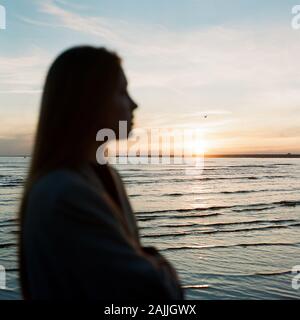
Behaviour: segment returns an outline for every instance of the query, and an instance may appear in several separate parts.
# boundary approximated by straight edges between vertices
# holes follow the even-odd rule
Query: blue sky
[[[116,1],[18,0],[0,0],[7,12],[7,29],[0,32],[0,154],[20,154],[30,152],[39,109],[39,100],[47,68],[56,55],[72,45],[85,44],[103,45],[117,51],[123,57],[125,70],[129,79],[131,93],[141,106],[137,114],[137,125],[141,127],[200,127],[207,141],[208,152],[226,153],[239,152],[299,152],[300,124],[300,62],[298,58],[300,46],[300,30],[291,29],[291,10],[296,2],[275,0],[263,1],[227,0],[209,1],[193,0],[145,1],[139,0]],[[203,122],[203,114],[209,114],[207,121]]]

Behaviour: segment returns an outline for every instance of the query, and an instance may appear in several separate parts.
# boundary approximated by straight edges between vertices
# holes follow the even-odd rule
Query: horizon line
[[[205,159],[206,158],[300,158],[300,153],[247,153],[243,153],[235,154],[237,153],[233,153],[231,154],[204,154]],[[161,155],[152,155],[155,157],[164,158],[171,157],[169,158],[181,157],[185,157],[182,155],[163,155],[159,154]],[[0,155],[0,157],[22,157],[24,158],[31,157],[31,155],[25,154],[22,155]],[[117,157],[151,157],[151,154],[145,155],[137,155],[135,156],[118,154]],[[188,157],[200,157],[203,155],[197,154],[199,155],[193,155]]]

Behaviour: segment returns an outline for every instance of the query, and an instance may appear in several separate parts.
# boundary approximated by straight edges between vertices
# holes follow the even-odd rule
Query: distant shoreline
[[[300,154],[230,154],[226,155],[205,155],[205,157],[210,158],[300,158]]]
[[[205,158],[300,158],[300,154],[294,154],[288,153],[290,154],[205,154]],[[0,155],[0,158],[9,157],[30,158],[30,156],[28,155]],[[179,157],[181,156],[179,155],[171,155],[170,158]],[[160,155],[158,156],[155,157],[163,158],[165,156]],[[141,156],[135,156],[138,157],[148,157],[143,155]],[[201,157],[196,155],[195,155],[192,157]],[[122,157],[122,155],[120,155],[116,157]],[[150,156],[151,155],[147,156],[150,157]]]

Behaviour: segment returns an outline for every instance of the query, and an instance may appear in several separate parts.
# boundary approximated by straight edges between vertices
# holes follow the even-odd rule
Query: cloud
[[[48,0],[48,1],[39,2],[40,12],[54,17],[58,20],[52,25],[56,25],[56,23],[76,32],[81,32],[93,36],[100,37],[107,41],[119,43],[124,46],[128,43],[124,40],[119,32],[115,32],[115,28],[121,26],[121,21],[116,21],[108,19],[97,17],[87,16],[85,17],[80,14],[78,14],[66,9],[64,9],[55,3],[55,1]],[[112,28],[112,22],[113,22],[116,27]]]
[[[61,7],[57,1],[49,0],[38,3],[40,12],[53,18],[52,22],[53,26],[62,26],[66,29],[89,36],[98,41],[119,50],[126,58],[125,62],[130,66],[130,71],[136,87],[169,87],[182,92],[187,88],[195,89],[213,85],[217,87],[223,85],[227,88],[237,86],[249,89],[273,88],[277,86],[284,88],[294,81],[299,82],[300,63],[297,57],[300,47],[294,32],[289,28],[289,24],[285,27],[276,25],[252,26],[250,30],[245,26],[215,26],[199,29],[174,31],[160,25],[146,25],[101,17],[80,14]]]
[[[124,59],[125,68],[128,72],[131,88],[143,110],[137,120],[143,125],[184,126],[201,124],[211,133],[211,129],[218,134],[224,132],[232,132],[225,137],[230,139],[236,136],[238,131],[254,132],[262,136],[269,128],[269,135],[278,135],[279,127],[281,131],[296,127],[295,123],[299,121],[300,87],[300,61],[297,55],[300,51],[299,34],[290,28],[289,21],[285,26],[274,23],[256,26],[238,25],[216,25],[186,30],[171,30],[161,25],[149,25],[92,15],[92,10],[81,10],[63,1],[44,0],[35,2],[42,17],[38,20],[22,17],[24,22],[41,26],[46,28],[53,27],[53,32],[73,31],[75,40],[83,39],[93,44],[104,45],[118,51]],[[48,57],[40,59],[44,55],[37,54],[16,58],[5,57],[4,66],[8,61],[8,69],[4,71],[5,79],[0,78],[5,84],[4,89],[11,93],[15,90],[28,93],[40,90],[43,71],[49,61]],[[208,124],[202,124],[202,114],[210,110],[223,110],[218,114],[210,114]],[[284,113],[284,121],[280,120]]]
[[[14,94],[12,95],[17,94],[40,94],[42,93],[42,89],[37,90],[27,89],[21,89],[19,90],[0,90],[0,94]]]
[[[49,55],[44,52],[44,51],[37,48],[32,48],[34,49],[30,50],[22,56],[16,56],[10,55],[6,56],[0,55],[0,67],[1,71],[0,78],[0,88],[1,86],[0,94],[33,94],[40,93],[41,91],[46,70],[48,66],[50,59]]]

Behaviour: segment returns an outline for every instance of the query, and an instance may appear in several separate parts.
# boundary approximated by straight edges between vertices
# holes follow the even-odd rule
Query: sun
[[[208,144],[206,140],[202,139],[199,139],[189,142],[185,149],[188,153],[192,153],[194,155],[203,155],[206,153],[207,153],[208,148]]]

